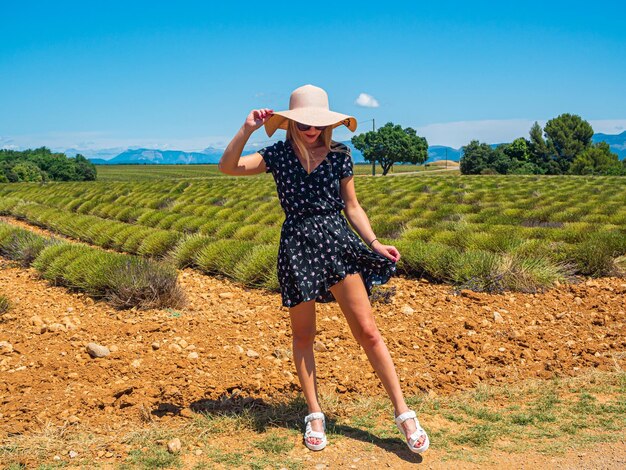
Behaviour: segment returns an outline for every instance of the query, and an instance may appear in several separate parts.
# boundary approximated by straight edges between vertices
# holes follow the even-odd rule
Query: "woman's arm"
[[[340,181],[341,185],[341,194],[345,204],[344,212],[347,219],[364,241],[369,244],[376,237],[372,229],[368,218],[364,210],[360,205],[356,197],[354,182],[351,176]],[[375,244],[379,242],[374,242]]]
[[[245,122],[231,141],[226,148],[218,164],[218,169],[223,173],[236,176],[241,175],[250,175],[265,172],[266,168],[265,163],[262,157],[258,152],[242,158],[240,158],[246,143],[254,131],[263,125],[272,114],[272,110],[268,109],[252,110]]]
[[[352,176],[340,179],[341,189],[341,196],[345,203],[344,211],[346,218],[362,239],[369,245],[376,238],[366,213],[357,200],[353,177]],[[396,248],[390,245],[383,245],[380,241],[376,240],[370,247],[377,252],[396,262],[400,259],[400,254]]]

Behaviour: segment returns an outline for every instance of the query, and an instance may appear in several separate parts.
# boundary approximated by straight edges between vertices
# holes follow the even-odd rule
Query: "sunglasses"
[[[312,127],[316,127],[314,128],[320,131],[326,130],[325,129],[329,126],[313,126],[304,124],[297,122],[296,121],[296,125],[299,131],[307,131]]]

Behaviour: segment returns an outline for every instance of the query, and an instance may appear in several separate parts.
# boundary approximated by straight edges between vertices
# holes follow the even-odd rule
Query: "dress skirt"
[[[318,302],[325,303],[336,300],[329,288],[350,274],[361,272],[367,293],[370,297],[372,286],[386,283],[396,273],[396,263],[370,249],[351,228],[347,220],[341,212],[332,211],[327,213],[301,215],[296,217],[287,216],[282,226],[277,265],[277,271],[281,292],[283,306],[292,307],[300,303],[314,299]]]

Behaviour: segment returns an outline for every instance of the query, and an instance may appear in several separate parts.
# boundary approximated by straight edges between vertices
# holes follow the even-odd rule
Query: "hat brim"
[[[335,128],[344,124],[350,131],[354,132],[357,127],[357,121],[354,117],[332,111],[325,109],[308,108],[306,109],[298,109],[275,112],[264,124],[267,135],[271,137],[277,129],[287,129],[289,119],[305,124],[313,126],[331,126]]]

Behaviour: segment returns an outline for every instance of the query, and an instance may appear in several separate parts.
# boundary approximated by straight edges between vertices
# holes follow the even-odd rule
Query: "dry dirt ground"
[[[20,267],[0,258],[0,293],[10,299],[14,308],[0,320],[0,341],[9,341],[13,350],[0,355],[0,438],[37,433],[44,427],[73,425],[97,434],[115,435],[146,423],[146,413],[161,427],[176,426],[205,405],[235,395],[268,401],[297,395],[299,388],[290,354],[291,342],[287,308],[281,306],[279,294],[246,288],[225,279],[209,277],[191,269],[180,270],[179,280],[187,296],[187,306],[178,310],[117,311],[106,304],[39,279],[35,270]],[[590,368],[608,371],[626,367],[626,279],[607,278],[558,287],[539,294],[510,293],[494,295],[464,291],[456,295],[450,286],[396,277],[376,291],[373,301],[374,314],[392,355],[406,395],[425,393],[444,395],[484,384],[514,383],[532,377],[574,376]],[[320,389],[338,394],[341,400],[385,394],[366,358],[350,334],[337,303],[318,304],[318,331],[316,351]],[[626,465],[626,445],[622,442],[557,456],[493,454],[494,463],[504,468],[615,468]],[[414,465],[417,460],[406,452],[392,452],[371,444],[344,439],[320,453],[311,454],[300,444],[294,451],[312,465],[335,467],[363,465],[355,457],[355,450],[371,447],[366,454],[369,464],[400,468]],[[444,462],[435,447],[425,455],[422,465],[429,468],[473,468],[471,463]],[[109,452],[92,452],[104,464],[123,460],[129,449],[113,444]],[[109,347],[111,354],[103,358],[92,358],[85,350],[91,341]]]

